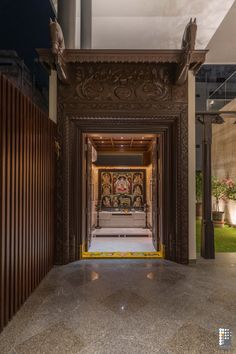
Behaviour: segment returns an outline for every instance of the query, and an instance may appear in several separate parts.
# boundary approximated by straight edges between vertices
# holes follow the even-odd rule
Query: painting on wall
[[[126,169],[108,169],[104,170],[99,168],[99,182],[98,186],[99,190],[99,199],[101,202],[101,210],[118,210],[124,208],[142,210],[146,201],[146,170],[144,169],[134,170]]]

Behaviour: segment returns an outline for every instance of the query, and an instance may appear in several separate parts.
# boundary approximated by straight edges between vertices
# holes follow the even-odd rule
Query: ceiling
[[[148,151],[151,147],[153,139],[153,136],[147,136],[129,135],[123,134],[125,135],[117,135],[111,136],[107,135],[99,136],[90,136],[90,139],[95,149],[99,152],[120,152],[118,153],[127,152],[144,152]]]
[[[236,63],[236,42],[230,40],[232,33],[236,33],[236,9],[235,0],[207,0],[118,0],[92,0],[92,49],[177,49],[181,47],[181,41],[185,27],[191,17],[196,17],[198,26],[196,49],[202,49],[209,48],[210,50],[207,60],[210,63]],[[81,0],[75,0],[77,4],[76,17],[76,47],[80,49],[80,4]],[[51,0],[56,4],[58,0]]]
[[[216,0],[144,0],[93,0],[93,48],[98,48],[151,49],[155,48],[160,49],[175,49],[180,48],[182,36],[186,25],[191,17],[197,17],[198,31],[196,47],[204,50],[235,0],[226,0],[222,1]]]

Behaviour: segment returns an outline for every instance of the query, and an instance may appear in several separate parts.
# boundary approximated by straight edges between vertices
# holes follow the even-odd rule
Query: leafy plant
[[[216,211],[220,211],[219,208],[220,199],[221,200],[225,200],[227,197],[227,193],[228,187],[227,183],[225,179],[221,180],[220,180],[216,177],[212,177],[212,194],[215,198],[216,202]]]
[[[231,200],[236,201],[236,184],[233,180],[229,179],[226,179],[225,182],[227,184],[227,188],[226,195],[227,199]]]
[[[201,202],[202,200],[202,189],[203,185],[202,172],[200,171],[196,171],[196,200],[197,202]]]

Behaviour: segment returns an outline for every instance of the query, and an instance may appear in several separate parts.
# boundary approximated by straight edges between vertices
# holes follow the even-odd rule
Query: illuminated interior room
[[[158,201],[156,197],[159,194],[154,189],[156,185],[154,181],[158,180],[158,159],[154,159],[154,154],[158,154],[158,137],[154,135],[128,134],[116,134],[112,135],[106,134],[90,134],[85,137],[86,141],[87,157],[85,164],[87,181],[85,200],[87,203],[87,215],[86,219],[87,237],[84,244],[84,250],[91,252],[156,252],[160,250],[160,246],[157,242],[156,229],[157,220],[155,218],[156,212],[152,212],[153,209],[158,209]]]

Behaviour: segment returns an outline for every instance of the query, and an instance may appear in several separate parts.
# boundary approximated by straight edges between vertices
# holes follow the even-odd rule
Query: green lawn
[[[236,252],[236,228],[226,226],[223,228],[215,228],[215,251],[218,252]],[[200,252],[200,247],[201,227],[201,221],[197,220],[196,222],[196,226],[197,246],[197,252]]]

